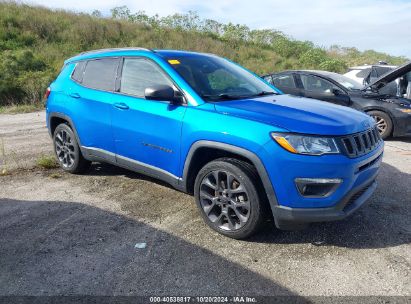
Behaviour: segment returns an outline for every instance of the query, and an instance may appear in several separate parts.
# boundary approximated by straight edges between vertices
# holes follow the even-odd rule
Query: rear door
[[[299,74],[300,79],[302,85],[304,89],[304,96],[308,98],[318,99],[340,105],[348,106],[349,102],[349,98],[344,89],[327,80],[324,78],[315,75],[307,74]],[[341,94],[336,94],[337,90]]]
[[[69,89],[69,101],[71,102],[70,109],[74,112],[69,115],[73,120],[81,141],[82,146],[90,148],[92,154],[99,156],[104,155],[105,159],[108,154],[100,152],[114,152],[113,139],[111,135],[111,100],[115,86],[115,81],[119,62],[119,58],[111,58],[94,59],[77,63],[74,71],[72,77],[73,82]],[[114,156],[109,160],[114,161]]]
[[[176,88],[172,81],[159,65],[150,59],[142,57],[123,58],[121,78],[117,94],[113,97],[112,116],[112,125],[118,163],[149,174],[157,171],[157,177],[163,178],[168,176],[175,179],[179,168],[179,161],[182,120],[186,109],[186,105],[174,105],[167,101],[160,101],[146,100],[144,94],[145,89],[154,85],[168,85]]]
[[[299,96],[303,96],[303,92],[302,92],[301,88],[298,87],[297,82],[293,73],[284,73],[282,74],[276,74],[271,76],[272,78],[272,82],[271,82],[274,86],[278,88],[284,93]]]

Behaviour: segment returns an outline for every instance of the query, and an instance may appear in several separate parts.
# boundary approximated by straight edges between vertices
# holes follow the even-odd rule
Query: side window
[[[377,78],[378,76],[377,70],[374,66],[371,71],[370,77],[373,78]]]
[[[356,73],[356,77],[361,78],[365,78],[369,76],[371,68],[364,68],[366,69],[362,69],[358,71],[360,72]]]
[[[331,93],[333,89],[339,89],[339,88],[330,82],[322,78],[312,75],[307,75],[301,74],[300,76],[305,90],[320,93]]]
[[[105,58],[103,59],[89,60],[86,65],[84,72],[82,83],[85,86],[96,89],[108,91],[114,91],[118,64],[119,60],[118,58]]]
[[[289,74],[287,75],[279,75],[273,76],[273,80],[272,82],[274,86],[281,87],[296,88],[296,86],[293,75]]]
[[[379,76],[377,77],[380,77],[389,72],[393,69],[389,67],[375,67],[377,75]]]
[[[81,61],[77,63],[76,64],[75,68],[72,74],[72,79],[76,81],[77,82],[81,83],[83,78],[84,66],[85,68],[86,61]]]
[[[124,61],[121,80],[120,92],[140,97],[144,97],[146,88],[156,85],[167,85],[173,87],[175,87],[171,81],[157,65],[149,60],[141,58],[126,58]]]

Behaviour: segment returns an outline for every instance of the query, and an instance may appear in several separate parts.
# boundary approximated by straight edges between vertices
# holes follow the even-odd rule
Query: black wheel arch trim
[[[68,122],[69,125],[73,131],[75,136],[81,152],[84,158],[88,159],[89,160],[87,151],[85,151],[81,143],[81,141],[77,131],[74,123],[70,117],[63,113],[57,112],[52,112],[49,114],[48,121],[48,128],[49,134],[53,139],[53,136],[51,128],[51,122],[53,118],[59,118],[64,120]]]
[[[68,122],[74,133],[76,137],[77,143],[78,141],[79,146],[81,146],[81,142],[79,137],[75,126],[71,118],[68,116],[62,113],[57,112],[53,112],[49,114],[48,123],[48,128],[50,136],[53,137],[53,135],[51,129],[51,122],[53,118],[59,118],[64,120]]]
[[[239,155],[246,158],[254,165],[261,180],[269,202],[272,212],[276,211],[275,206],[278,206],[278,202],[276,196],[275,191],[272,185],[266,169],[259,157],[254,153],[246,149],[236,146],[229,144],[213,141],[201,140],[196,142],[191,146],[186,158],[185,158],[181,188],[184,192],[188,192],[188,179],[189,171],[192,159],[198,149],[203,148],[212,148],[217,149]]]

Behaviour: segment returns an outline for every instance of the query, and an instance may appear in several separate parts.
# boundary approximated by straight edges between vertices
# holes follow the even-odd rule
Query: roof
[[[137,47],[126,47],[124,48],[114,48],[100,49],[83,52],[70,58],[65,61],[65,63],[86,59],[90,59],[94,58],[114,56],[128,56],[135,55],[141,53],[155,53],[167,57],[171,57],[175,56],[182,57],[194,56],[203,55],[210,55],[201,53],[185,51],[181,50],[154,50],[145,48]]]
[[[286,73],[299,73],[304,72],[317,75],[324,76],[329,76],[327,77],[334,75],[340,75],[340,74],[332,72],[319,70],[288,70],[280,72],[267,74],[262,76],[262,77],[270,75],[274,75]]]
[[[354,70],[358,70],[374,67],[385,67],[392,68],[396,68],[398,67],[394,65],[380,64],[374,64],[370,65],[366,65],[358,66],[349,67],[349,69]]]
[[[154,52],[166,57],[174,57],[172,56],[181,57],[189,57],[209,55],[210,56],[214,56],[213,54],[196,52],[180,50],[154,50]]]

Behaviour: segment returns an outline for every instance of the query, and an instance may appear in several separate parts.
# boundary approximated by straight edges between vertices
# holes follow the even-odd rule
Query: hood
[[[390,72],[385,74],[379,78],[364,87],[364,90],[368,88],[370,88],[374,90],[378,90],[382,88],[391,82],[411,71],[411,61],[395,69]]]
[[[216,111],[227,115],[231,115],[258,121],[285,129],[291,132],[321,135],[343,135],[355,133],[363,131],[375,124],[371,117],[363,113],[344,106],[340,106],[317,100],[287,95],[275,95],[263,97],[239,100],[216,102],[215,107]]]

